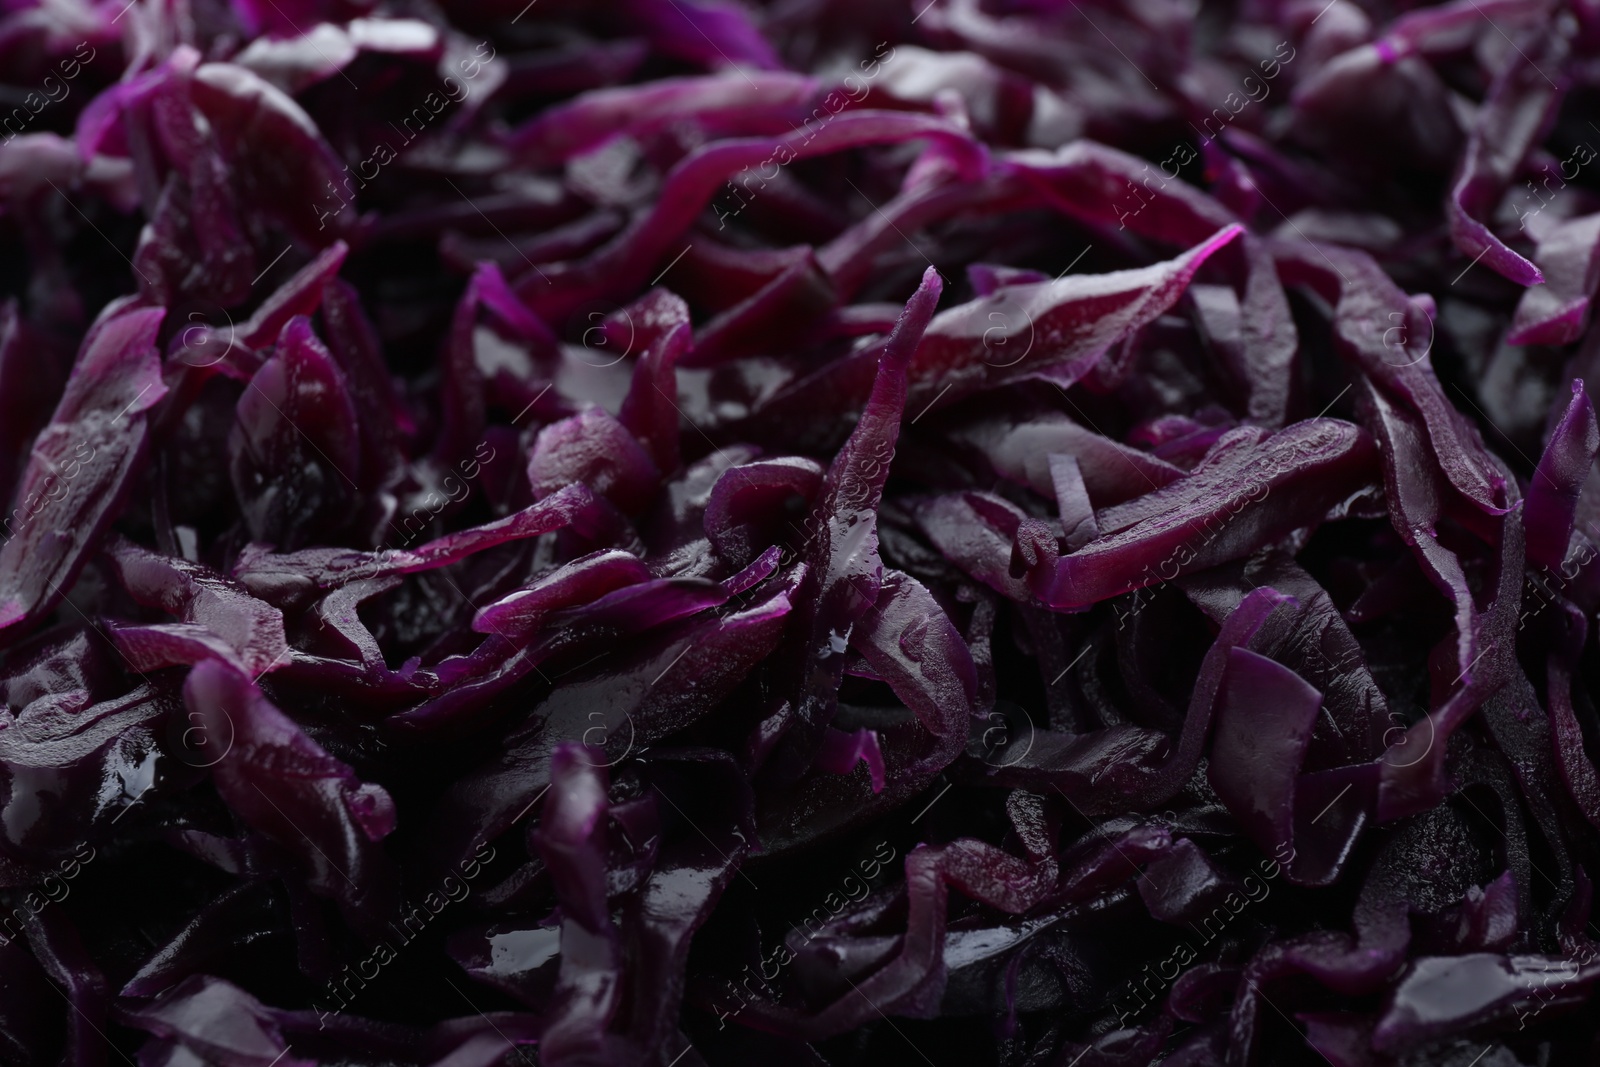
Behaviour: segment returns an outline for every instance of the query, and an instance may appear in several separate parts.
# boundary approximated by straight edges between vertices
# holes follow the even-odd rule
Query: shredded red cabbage
[[[1600,330],[1590,312],[1600,281],[1600,7],[1595,1],[1117,0],[0,0],[0,1045],[0,1064],[22,1067],[494,1067],[991,1065],[995,1067],[1590,1067],[1599,1062],[1600,654],[1589,634],[1600,603]]]

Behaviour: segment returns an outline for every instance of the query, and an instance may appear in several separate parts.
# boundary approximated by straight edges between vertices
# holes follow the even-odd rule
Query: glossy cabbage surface
[[[894,1063],[988,1067],[1590,1067],[1599,1062],[1600,656],[1590,635],[1600,602],[1600,328],[1591,321],[1600,263],[1600,7],[1592,0],[535,0],[0,0],[0,1065],[23,1067],[878,1067]]]

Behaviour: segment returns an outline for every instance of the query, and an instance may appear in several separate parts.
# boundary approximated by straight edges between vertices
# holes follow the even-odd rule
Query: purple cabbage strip
[[[165,312],[163,308],[112,307],[91,327],[54,414],[33,441],[30,457],[12,495],[19,506],[9,517],[6,542],[0,548],[0,634],[16,632],[45,614],[60,601],[86,561],[93,544],[107,529],[147,457],[148,413],[165,394],[153,341]]]
[[[1599,200],[1592,104],[1600,90],[1600,7],[1591,0],[1210,4],[1042,0],[641,0],[404,4],[389,0],[245,0],[203,4],[0,2],[0,1033],[0,1061],[21,1066],[739,1067],[964,1063],[988,1067],[1591,1066],[1597,1059],[1600,641]]]

